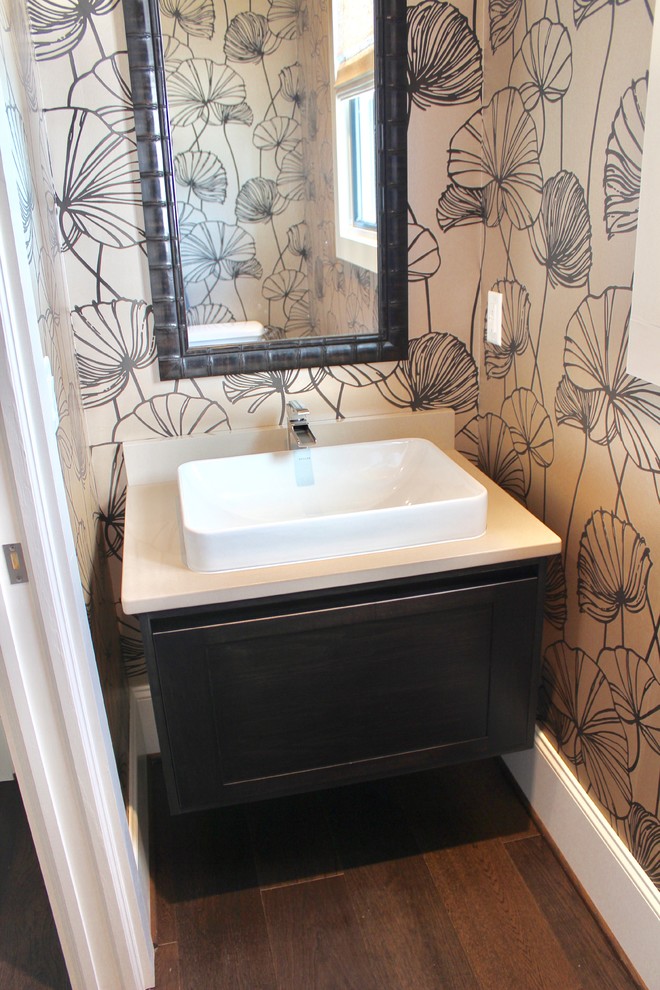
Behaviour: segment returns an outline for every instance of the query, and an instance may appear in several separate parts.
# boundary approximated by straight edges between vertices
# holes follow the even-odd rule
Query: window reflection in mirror
[[[351,33],[345,31],[340,0],[331,8],[329,4],[293,5],[259,0],[247,11],[242,1],[197,4],[198,17],[185,22],[177,13],[179,8],[161,0],[160,11],[177,205],[178,226],[189,348],[285,339],[377,333],[377,265],[375,129],[373,115],[373,7],[361,2],[350,14]],[[340,38],[342,46],[336,73],[333,40]]]
[[[345,0],[333,0],[331,41],[334,93],[332,104],[333,144],[336,180],[335,213],[336,252],[338,258],[377,273],[376,170],[374,99],[374,33],[373,12],[368,5],[353,7]]]

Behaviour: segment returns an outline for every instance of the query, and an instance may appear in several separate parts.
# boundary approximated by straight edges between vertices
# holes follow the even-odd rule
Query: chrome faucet
[[[287,419],[288,431],[287,429],[288,445],[289,449],[303,448],[311,446],[316,443],[316,439],[310,428],[307,418],[309,410],[305,407],[297,400],[289,400],[286,405]]]

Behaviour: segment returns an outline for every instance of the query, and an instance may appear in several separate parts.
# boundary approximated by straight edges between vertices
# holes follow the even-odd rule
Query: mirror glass
[[[248,9],[238,0],[124,0],[159,363],[162,378],[396,359],[405,356],[407,338],[406,173],[405,8],[400,1],[352,4],[346,0],[253,0]]]

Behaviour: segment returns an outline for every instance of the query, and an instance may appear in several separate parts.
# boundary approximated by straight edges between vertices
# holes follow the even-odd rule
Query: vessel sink
[[[430,441],[410,438],[272,452],[186,462],[178,468],[179,501],[186,563],[193,571],[212,572],[355,554],[479,537],[486,529],[487,489]]]

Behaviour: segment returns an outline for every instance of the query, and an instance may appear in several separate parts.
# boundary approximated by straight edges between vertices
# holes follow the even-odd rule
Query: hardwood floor
[[[636,986],[517,797],[499,761],[488,761],[379,782],[174,818],[168,812],[160,763],[150,764],[152,894],[157,990],[470,990],[633,990]]]
[[[70,985],[44,884],[17,785],[14,781],[0,782],[0,989],[5,990],[70,990]]]
[[[169,816],[159,762],[150,763],[152,894],[157,990],[491,990],[634,990],[635,985],[518,799],[498,761],[489,761],[401,778],[194,815]],[[60,947],[17,785],[0,782],[0,989],[5,990],[71,990]]]

